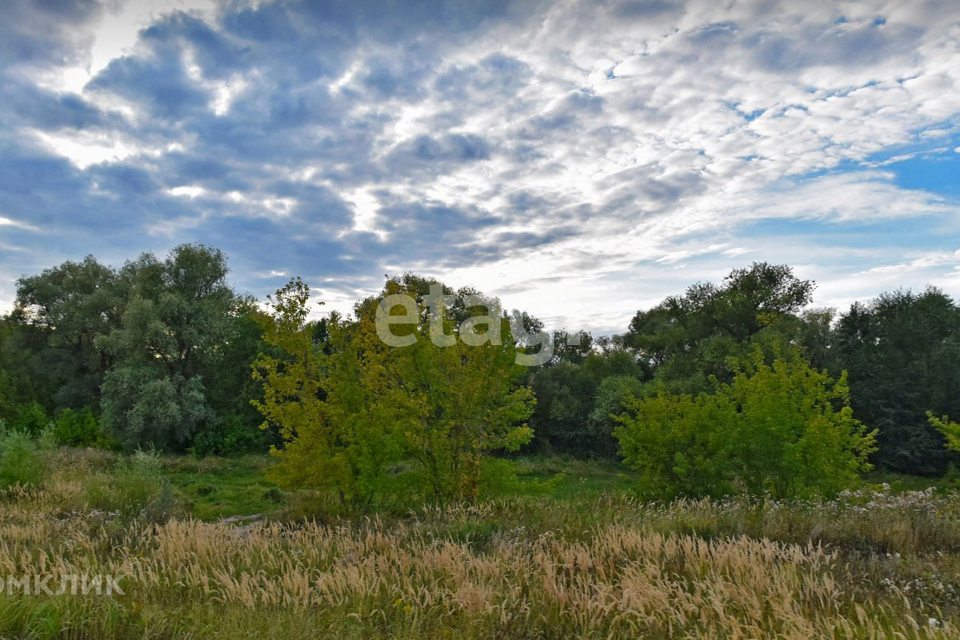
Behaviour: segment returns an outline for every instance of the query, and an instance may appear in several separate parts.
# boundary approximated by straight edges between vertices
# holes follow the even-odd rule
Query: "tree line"
[[[164,260],[147,253],[115,269],[92,258],[64,263],[18,281],[15,309],[0,319],[0,417],[9,428],[35,434],[51,426],[62,444],[132,449],[146,445],[198,455],[226,455],[271,449],[281,460],[273,472],[283,484],[325,486],[346,502],[366,504],[417,491],[427,500],[474,499],[488,485],[510,481],[503,461],[515,452],[562,453],[586,457],[620,457],[643,474],[647,486],[663,494],[720,494],[743,489],[789,495],[835,490],[871,464],[907,474],[944,474],[956,456],[945,447],[951,416],[960,415],[960,308],[941,290],[889,292],[843,311],[810,308],[815,283],[796,277],[788,266],[757,263],[733,271],[720,283],[699,283],[647,310],[638,311],[621,335],[555,332],[553,357],[543,367],[519,367],[513,354],[538,350],[512,334],[505,314],[500,329],[502,344],[460,339],[441,349],[429,340],[430,317],[392,329],[422,335],[411,347],[391,348],[378,339],[375,324],[380,299],[400,293],[422,301],[437,284],[452,300],[441,319],[447,335],[479,335],[477,300],[494,300],[469,287],[458,289],[409,273],[388,279],[381,294],[358,301],[350,317],[333,313],[311,320],[308,285],[295,278],[263,304],[229,286],[226,255],[214,248],[190,243],[175,248]],[[520,313],[525,330],[544,326],[536,317]]]

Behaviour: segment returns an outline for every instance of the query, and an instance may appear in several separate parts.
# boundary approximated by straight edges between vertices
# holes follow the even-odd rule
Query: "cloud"
[[[0,285],[1,305],[18,275],[90,253],[115,261],[189,241],[211,242],[230,253],[237,285],[263,296],[283,273],[307,276],[346,311],[352,298],[375,290],[385,272],[416,270],[502,295],[506,304],[605,331],[623,330],[629,314],[699,279],[715,279],[747,259],[789,262],[822,281],[817,303],[852,300],[896,274],[908,285],[927,277],[955,286],[958,279],[922,255],[951,255],[958,243],[957,198],[944,177],[911,186],[902,177],[942,158],[960,140],[960,9],[950,2],[772,2],[725,5],[702,0],[636,0],[554,3],[523,0],[476,3],[279,0],[214,4],[198,0],[158,8],[148,1],[37,3],[14,1],[0,30],[0,69],[8,88],[0,112],[0,221]]]

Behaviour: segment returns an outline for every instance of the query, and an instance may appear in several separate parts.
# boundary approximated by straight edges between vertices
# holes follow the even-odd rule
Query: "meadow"
[[[101,451],[62,448],[49,454],[47,474],[40,486],[7,488],[0,498],[0,576],[47,575],[55,588],[65,576],[116,576],[124,594],[23,594],[22,590],[0,595],[0,636],[20,638],[664,638],[954,638],[960,626],[960,498],[950,490],[879,476],[832,501],[781,501],[741,498],[643,502],[632,494],[634,479],[615,464],[547,458],[514,460],[520,481],[500,496],[477,503],[338,514],[334,503],[311,491],[285,492],[265,481],[262,471],[273,462],[266,456],[200,459],[142,454],[129,458]]]

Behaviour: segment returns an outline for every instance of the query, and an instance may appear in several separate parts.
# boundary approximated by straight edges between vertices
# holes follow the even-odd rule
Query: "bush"
[[[867,433],[863,425],[853,418],[845,376],[834,384],[826,374],[811,368],[797,352],[775,359],[772,367],[764,363],[763,353],[757,349],[746,371],[738,371],[731,385],[715,383],[716,393],[693,396],[662,393],[632,403],[630,414],[618,418],[617,434],[626,463],[643,474],[645,492],[659,497],[688,496],[719,496],[741,491],[755,495],[766,494],[778,498],[833,496],[857,480],[859,472],[868,470],[867,456],[874,451],[875,432]]]
[[[188,450],[197,457],[214,456],[228,456],[247,453],[264,452],[269,449],[266,443],[266,433],[260,429],[258,423],[254,423],[240,415],[232,414],[201,430],[195,435],[192,446]]]
[[[36,487],[40,485],[44,477],[46,468],[45,459],[40,447],[28,434],[22,431],[6,431],[4,426],[0,423],[0,488],[5,488],[17,485],[28,487]]]
[[[59,444],[74,447],[84,447],[109,448],[109,440],[100,427],[96,418],[88,407],[77,411],[67,409],[63,410],[55,422],[53,434]]]
[[[21,405],[17,408],[16,415],[10,426],[12,431],[21,432],[29,436],[37,436],[51,423],[43,407],[35,401],[28,404]]]

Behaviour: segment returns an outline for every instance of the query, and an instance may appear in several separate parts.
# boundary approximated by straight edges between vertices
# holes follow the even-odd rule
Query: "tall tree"
[[[709,378],[712,374],[728,381],[733,375],[727,363],[731,357],[742,357],[751,351],[750,343],[765,333],[769,341],[780,335],[775,329],[795,318],[799,310],[811,301],[815,283],[797,278],[788,266],[754,263],[748,268],[733,270],[720,285],[701,283],[691,285],[683,295],[669,297],[656,307],[636,313],[624,338],[627,345],[636,351],[641,360],[656,370],[657,379],[679,391],[697,392],[709,389]]]
[[[537,399],[537,405],[530,422],[537,437],[533,445],[541,451],[553,450],[580,456],[611,456],[616,454],[616,442],[613,436],[613,425],[608,414],[619,412],[621,394],[614,391],[614,383],[609,383],[600,408],[600,390],[607,379],[627,379],[635,381],[616,386],[617,392],[629,388],[634,391],[639,391],[641,381],[649,380],[649,373],[633,354],[623,350],[611,348],[605,351],[595,351],[588,354],[577,364],[563,361],[533,371],[532,387]]]
[[[951,298],[938,289],[930,288],[920,294],[902,290],[882,294],[869,305],[855,304],[841,317],[836,330],[837,357],[841,366],[849,371],[852,407],[866,424],[879,430],[877,462],[889,468],[909,473],[930,474],[942,473],[952,458],[945,450],[943,437],[928,421],[926,413],[960,415],[960,311]]]
[[[104,379],[102,405],[104,424],[129,446],[149,442],[159,446],[182,448],[188,446],[195,432],[218,419],[209,402],[205,378],[212,374],[238,308],[238,300],[226,280],[228,272],[226,258],[221,251],[204,246],[190,244],[177,246],[163,262],[148,253],[123,266],[118,277],[130,294],[120,326],[95,340],[95,345],[116,360]]]
[[[66,262],[34,276],[21,278],[18,283],[15,320],[30,327],[30,331],[21,332],[21,337],[33,344],[29,348],[34,368],[42,370],[44,382],[54,389],[48,404],[48,409],[96,407],[99,401],[99,391],[105,375],[114,362],[113,355],[97,343],[97,339],[118,327],[124,311],[127,292],[113,269],[98,262],[90,255],[81,262]]]

